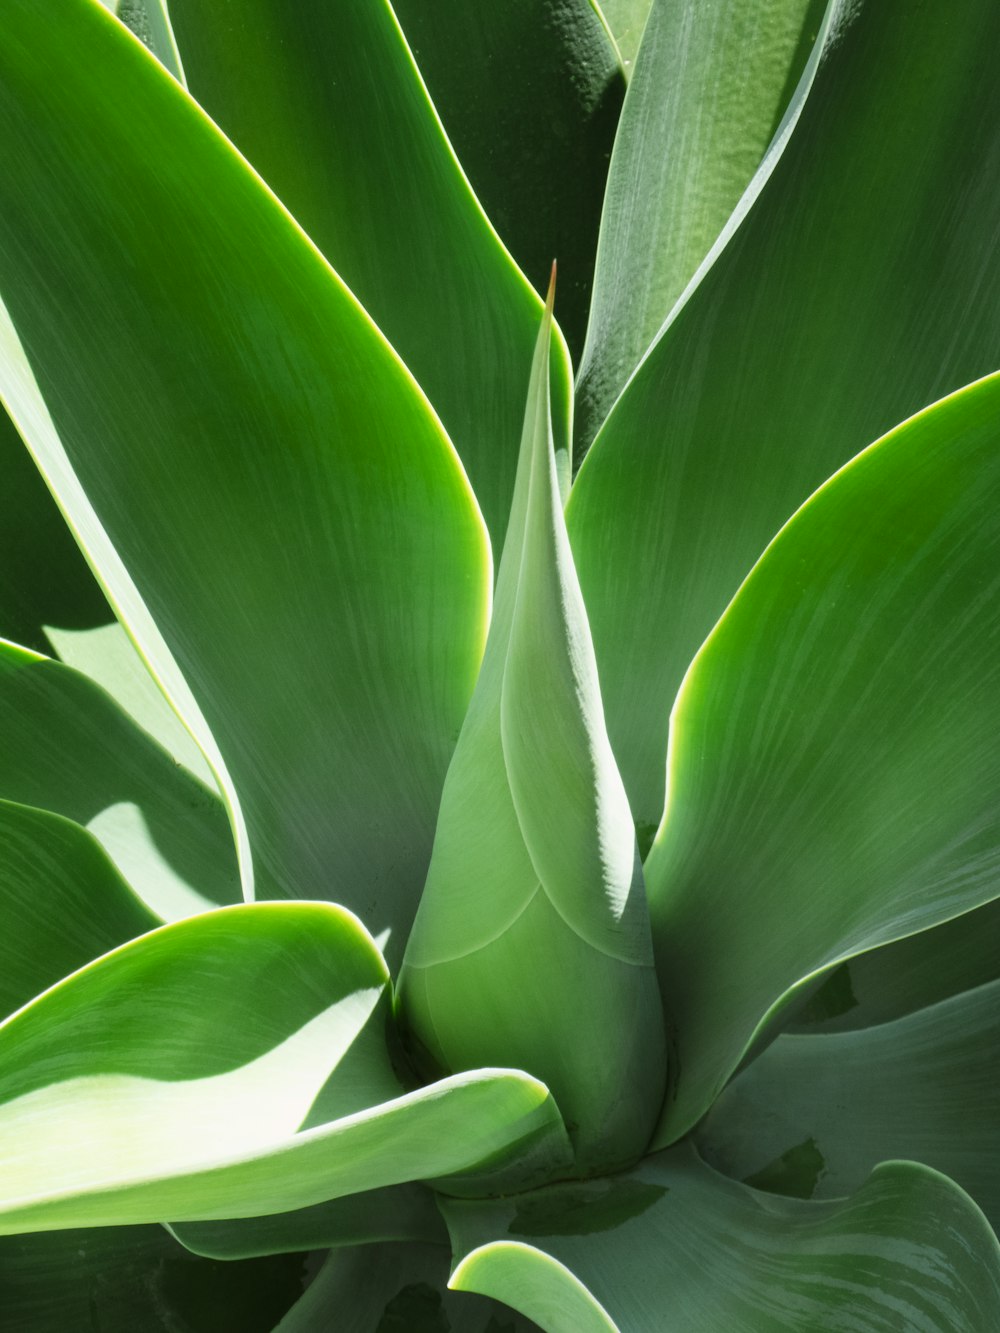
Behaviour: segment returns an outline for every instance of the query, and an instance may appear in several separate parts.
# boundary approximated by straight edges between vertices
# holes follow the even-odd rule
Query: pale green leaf
[[[507,1201],[443,1203],[456,1255],[463,1256],[454,1277],[465,1289],[483,1290],[534,1317],[552,1333],[599,1333],[616,1328],[628,1333],[861,1333],[980,1333],[1000,1321],[1000,1245],[976,1206],[954,1182],[924,1167],[900,1162],[882,1164],[851,1198],[830,1203],[769,1197],[717,1174],[687,1145],[648,1159],[624,1176],[551,1186]]]

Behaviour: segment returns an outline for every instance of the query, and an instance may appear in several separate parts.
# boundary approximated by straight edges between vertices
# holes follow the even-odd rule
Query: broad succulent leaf
[[[91,830],[122,874],[160,919],[170,920],[241,899],[239,874],[227,814],[218,796],[170,756],[86,676],[62,664],[0,641],[0,732],[5,740],[0,756],[0,798],[57,813]]]
[[[831,39],[795,128],[757,198],[645,360],[584,461],[566,514],[604,686],[608,728],[637,823],[651,832],[661,817],[668,713],[689,663],[773,534],[827,477],[873,440],[924,406],[1000,366],[1000,270],[991,260],[1000,211],[995,182],[1000,89],[991,57],[1000,38],[1000,9],[990,0],[972,0],[957,26],[949,10],[927,6],[917,18],[907,0],[889,0],[839,9]],[[629,571],[629,595],[622,595],[623,570]]]
[[[650,1112],[662,1099],[664,1052],[643,883],[628,805],[605,732],[592,646],[567,539],[552,447],[548,402],[549,293],[532,368],[513,511],[498,578],[496,602],[482,671],[446,782],[430,869],[400,976],[398,1003],[412,1043],[433,1068],[452,1069],[499,1062],[539,1070],[566,1119],[580,1161],[590,1166],[627,1162],[643,1149],[651,1131]]]
[[[440,787],[481,654],[489,564],[485,532],[457,458],[426,401],[354,299],[223,138],[110,16],[81,0],[62,0],[44,15],[25,0],[5,9],[3,125],[4,175],[16,205],[4,214],[0,287],[54,417],[59,438],[20,422],[73,519],[72,467],[198,699],[237,786],[255,857],[277,893],[337,897],[362,911],[398,957],[429,852]],[[22,401],[29,393],[9,365],[1,391]],[[37,266],[63,275],[59,290],[35,287]],[[79,534],[99,560],[91,526]],[[77,368],[69,384],[60,371],[69,361]]]
[[[1000,1052],[1000,981],[994,981],[891,1022],[849,1032],[813,1035],[783,1035],[724,1091],[699,1131],[697,1139],[707,1159],[728,1175],[801,1197],[833,1197],[854,1190],[877,1162],[890,1157],[914,1158],[945,1173],[971,1193],[995,1228],[1000,1222],[1000,1173],[995,1150],[1000,1101],[995,1075]]]
[[[228,908],[163,927],[99,959],[23,1008],[0,1027],[0,1134],[11,1147],[5,1163],[0,1232],[250,1216],[299,1208],[366,1189],[496,1165],[502,1154],[542,1140],[557,1156],[563,1128],[548,1092],[537,1080],[513,1071],[479,1070],[406,1094],[392,1069],[384,1035],[389,981],[382,957],[355,917],[327,903],[261,903]]]
[[[545,292],[553,256],[560,264],[559,322],[575,359],[579,358],[585,333],[604,190],[625,84],[619,57],[605,25],[590,0],[505,0],[504,4],[474,5],[462,0],[395,0],[394,7],[452,144],[476,194],[518,264],[539,291]]]
[[[642,51],[629,86],[608,178],[587,340],[577,379],[577,457],[590,445],[612,406],[716,240],[753,177],[795,93],[796,109],[811,85],[812,67],[799,90],[795,91],[820,32],[828,0],[711,0],[694,8],[664,0],[654,0],[643,35]]]
[[[782,1199],[762,1194],[716,1173],[688,1145],[651,1157],[629,1173],[609,1179],[554,1185],[517,1199],[443,1204],[458,1262],[451,1284],[500,1298],[550,1329],[577,1328],[589,1333],[656,1328],[664,1333],[782,1333],[786,1330],[864,1329],[866,1333],[891,1333],[902,1328],[934,1333],[978,1333],[990,1324],[1000,1298],[1000,1246],[976,1205],[951,1181],[926,1167],[898,1162],[881,1165],[850,1199],[828,1202]]]
[[[990,646],[998,630],[1000,377],[994,375],[918,415],[863,453],[816,493],[770,545],[692,665],[673,712],[666,811],[646,868],[661,990],[678,1040],[680,1077],[664,1111],[660,1141],[675,1139],[701,1117],[743,1056],[760,1018],[800,979],[843,958],[946,920],[998,896],[1000,760],[983,720],[1000,712],[1000,680]]]
[[[541,302],[498,242],[454,156],[387,0],[308,0],[290,5],[284,0],[174,0],[171,10],[192,93],[261,174],[358,298],[427,393],[462,458],[498,551],[510,506],[523,401],[522,368],[531,355]],[[568,462],[570,366],[563,342],[554,342],[554,415],[560,450]],[[415,428],[399,423],[404,437]]]

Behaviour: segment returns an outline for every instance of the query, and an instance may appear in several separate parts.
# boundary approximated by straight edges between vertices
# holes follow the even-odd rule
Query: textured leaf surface
[[[590,444],[615,401],[715,241],[754,174],[784,114],[820,30],[827,0],[713,0],[697,4],[658,0],[652,6],[616,138],[602,220],[590,322],[577,387],[577,452]],[[799,95],[805,96],[812,71]]]
[[[1000,982],[994,981],[890,1023],[843,1034],[783,1035],[726,1089],[698,1133],[706,1157],[723,1172],[782,1193],[831,1198],[855,1189],[876,1163],[887,1157],[906,1157],[926,1163],[952,1177],[972,1195],[995,1227],[1000,1223],[1000,1171],[995,1150],[1000,1097],[995,1074],[1000,1058]]]
[[[38,417],[37,395],[12,351],[1,386],[107,581],[128,587],[107,540],[121,556],[207,717],[239,793],[256,859],[278,891],[294,897],[337,897],[357,907],[376,931],[391,928],[390,951],[399,951],[426,864],[440,788],[481,653],[488,583],[486,536],[459,464],[425,400],[351,296],[230,147],[147,53],[102,10],[81,0],[59,0],[43,14],[28,0],[16,0],[4,9],[2,136],[8,204],[2,219],[0,286],[59,434]],[[148,628],[131,593],[121,595],[123,617],[145,648]],[[98,519],[77,492],[70,467],[77,471]],[[38,271],[59,276],[41,285]]]
[[[178,764],[85,676],[61,664],[0,642],[0,798],[52,811],[91,829],[126,880],[160,918],[172,919],[241,899],[239,877],[228,817],[218,797]],[[72,915],[62,927],[71,934],[76,921]]]
[[[524,1074],[482,1070],[403,1095],[385,1046],[387,975],[384,962],[355,917],[333,905],[268,903],[232,907],[165,927],[97,961],[16,1014],[0,1030],[0,1133],[7,1145],[0,1230],[5,1233],[66,1227],[249,1216],[305,1207],[336,1196],[489,1164],[506,1150],[562,1132],[546,1088]]]
[[[5,1017],[66,976],[112,949],[162,924],[120,877],[97,842],[81,828],[59,816],[0,800],[0,900],[3,904],[3,928],[0,932],[0,1017]]]
[[[743,1055],[759,1019],[800,978],[860,951],[926,928],[997,897],[1000,860],[1000,765],[989,722],[1000,713],[1000,675],[996,652],[1000,582],[1000,375],[968,388],[905,423],[842,470],[807,503],[769,547],[692,665],[673,713],[667,808],[646,868],[661,990],[678,1042],[680,1078],[665,1111],[663,1134],[676,1138],[704,1113]]]
[[[387,0],[307,0],[291,5],[285,0],[173,0],[171,10],[192,93],[274,189],[365,307],[428,394],[464,461],[498,551],[510,505],[523,403],[523,365],[531,353],[541,303],[493,233],[455,160]],[[565,348],[555,341],[555,425],[561,450],[568,450],[570,368]],[[477,67],[459,32],[451,33],[447,49],[459,55],[470,75]]]
[[[498,578],[496,604],[482,670],[446,783],[428,878],[400,976],[399,1007],[416,1048],[429,1054],[432,1066],[449,1069],[501,1063],[533,1070],[548,1083],[571,1131],[579,1158],[590,1165],[626,1162],[644,1149],[662,1097],[664,1046],[643,883],[628,805],[607,739],[589,631],[564,525],[548,415],[548,306],[531,374],[514,506]]]
[[[549,1187],[513,1200],[444,1204],[456,1255],[488,1247],[460,1263],[453,1279],[476,1290],[480,1272],[490,1293],[542,1321],[550,1330],[660,1330],[664,1333],[830,1333],[899,1333],[979,1333],[1000,1318],[1000,1246],[979,1210],[952,1181],[914,1163],[884,1163],[850,1199],[823,1203],[770,1197],[719,1176],[688,1146],[651,1158],[625,1176]],[[586,1309],[575,1279],[606,1312],[613,1324]]]
[[[185,1252],[160,1226],[93,1229],[0,1238],[0,1288],[4,1321],[16,1333],[133,1333],[208,1333],[270,1333],[276,1322],[301,1293],[305,1274],[304,1256],[296,1255],[261,1261],[228,1263],[199,1259]]]
[[[888,1],[845,8],[794,132],[755,204],[644,363],[584,463],[566,515],[595,641],[610,734],[636,820],[651,831],[660,819],[669,710],[691,659],[776,530],[836,468],[912,412],[1000,366],[1000,268],[993,261],[1000,211],[996,182],[1000,163],[1000,90],[992,58],[1000,38],[1000,9],[990,0],[972,0],[959,23],[940,6]]]
[[[559,322],[577,359],[582,349],[605,182],[625,85],[614,44],[590,0],[509,0],[501,5],[474,5],[462,0],[396,0],[394,6],[448,135],[481,203],[517,262],[538,290],[544,292],[554,256],[560,265]]]
[[[337,1333],[475,1333],[532,1333],[536,1325],[503,1305],[476,1295],[448,1291],[448,1246],[376,1245],[332,1253],[305,1294],[278,1326],[274,1333],[312,1333],[319,1328],[336,1328]]]

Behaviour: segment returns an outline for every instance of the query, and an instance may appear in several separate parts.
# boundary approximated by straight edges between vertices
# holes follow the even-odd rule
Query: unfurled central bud
[[[548,362],[552,330],[551,288],[532,366],[513,504],[498,577],[493,618],[477,687],[447,776],[428,877],[400,975],[398,1010],[413,1046],[444,1071],[509,1065],[546,1081],[565,1119],[581,1170],[611,1169],[631,1161],[646,1148],[661,1104],[665,1080],[665,1045],[642,873],[629,806],[607,736],[591,635],[567,536],[552,446]]]

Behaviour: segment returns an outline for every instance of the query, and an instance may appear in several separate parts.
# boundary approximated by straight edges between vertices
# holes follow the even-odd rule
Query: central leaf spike
[[[548,366],[555,278],[555,266],[533,361],[510,521],[499,570],[493,616],[481,672],[446,779],[429,872],[399,979],[398,1010],[411,1051],[428,1073],[491,1066],[519,1067],[547,1082],[567,1122],[580,1170],[612,1169],[635,1159],[647,1145],[664,1094],[666,1059],[661,1003],[653,968],[648,911],[631,813],[607,735],[591,634],[567,536],[551,433]]]

